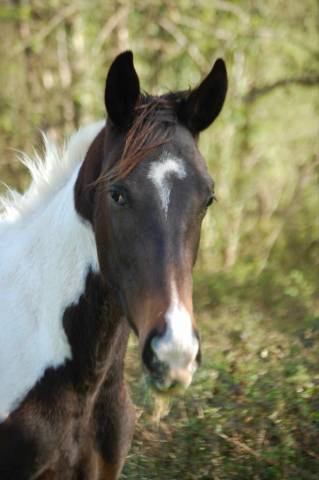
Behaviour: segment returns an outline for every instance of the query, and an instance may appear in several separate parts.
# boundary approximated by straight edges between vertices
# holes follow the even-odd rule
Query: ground
[[[185,396],[174,399],[163,408],[149,393],[144,383],[134,343],[129,348],[128,374],[139,416],[134,442],[125,466],[121,479],[156,480],[190,480],[197,479],[232,480],[267,479],[308,480],[317,479],[319,470],[319,319],[314,292],[315,278],[305,279],[298,270],[290,272],[283,280],[277,281],[271,272],[265,272],[259,278],[241,285],[226,274],[197,278],[195,284],[195,296],[202,339],[203,363]]]

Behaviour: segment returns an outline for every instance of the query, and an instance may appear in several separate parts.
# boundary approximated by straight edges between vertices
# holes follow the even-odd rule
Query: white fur
[[[175,174],[177,178],[182,179],[186,177],[186,172],[183,160],[179,158],[164,152],[159,160],[160,161],[153,162],[151,166],[148,174],[148,178],[153,182],[158,191],[160,198],[161,203],[166,217],[167,217],[171,192],[171,186],[168,182],[168,178],[171,174]]]
[[[74,206],[74,186],[80,166],[91,143],[103,126],[102,121],[82,129],[73,136],[64,152],[60,153],[55,145],[45,138],[45,160],[25,161],[30,169],[33,180],[29,189],[23,196],[10,192],[10,197],[1,201],[4,208],[0,220],[0,421],[5,419],[41,377],[47,367],[57,367],[71,357],[71,351],[62,324],[63,311],[69,304],[76,303],[84,289],[86,276],[89,269],[98,271],[98,262],[94,234],[89,224],[83,221],[77,213]]]
[[[180,300],[178,294],[175,281],[172,281],[171,288],[171,303],[165,315],[166,324],[166,328],[164,336],[159,338],[154,338],[152,342],[152,347],[158,359],[168,365],[169,369],[169,373],[167,381],[169,384],[173,380],[178,380],[186,387],[190,384],[193,374],[196,369],[196,358],[199,347],[199,343],[194,333],[190,314]]]

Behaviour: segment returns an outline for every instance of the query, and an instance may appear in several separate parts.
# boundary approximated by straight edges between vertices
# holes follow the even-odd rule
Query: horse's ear
[[[179,109],[178,115],[182,123],[186,125],[192,133],[196,135],[209,126],[219,114],[222,108],[225,98],[227,90],[227,73],[225,64],[222,59],[218,59],[215,63],[212,69],[208,75],[196,89],[192,90],[188,96],[182,102]]]
[[[135,107],[140,95],[140,89],[139,80],[133,64],[133,55],[131,51],[126,51],[117,56],[113,62],[107,75],[105,91],[105,104],[109,119],[111,120],[114,125],[120,128],[125,128],[131,123],[133,116]]]

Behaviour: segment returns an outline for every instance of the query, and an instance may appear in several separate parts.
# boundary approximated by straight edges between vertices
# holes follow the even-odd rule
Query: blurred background
[[[133,339],[129,350],[127,375],[131,384],[139,418],[134,443],[121,478],[145,480],[238,479],[317,479],[319,470],[319,224],[318,157],[319,95],[318,2],[314,0],[147,0],[0,0],[0,179],[21,191],[28,185],[29,175],[17,159],[16,149],[32,154],[34,147],[41,149],[40,129],[45,130],[60,143],[78,127],[104,115],[104,82],[108,66],[116,54],[127,48],[134,50],[136,67],[144,90],[155,93],[195,86],[207,73],[218,56],[225,58],[229,75],[229,93],[222,113],[213,126],[201,136],[200,146],[215,180],[218,202],[210,210],[204,224],[200,253],[194,279],[195,304],[203,342],[203,364],[187,394],[166,404],[153,399],[145,387]]]

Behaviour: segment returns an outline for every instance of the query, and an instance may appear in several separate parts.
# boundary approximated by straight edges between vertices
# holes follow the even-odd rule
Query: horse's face
[[[106,275],[119,292],[126,315],[139,337],[143,361],[158,389],[166,389],[178,384],[188,386],[199,359],[199,337],[196,330],[192,302],[192,269],[195,262],[199,240],[201,223],[207,208],[213,197],[213,184],[206,171],[204,162],[197,149],[192,135],[183,127],[177,127],[172,141],[155,151],[148,157],[143,159],[126,178],[108,182],[101,191],[98,201],[99,220],[96,228],[101,261]]]
[[[125,315],[138,336],[143,361],[153,385],[159,391],[172,391],[189,385],[200,358],[200,344],[193,312],[192,295],[192,271],[197,255],[202,220],[214,197],[213,184],[196,144],[197,134],[210,123],[220,111],[226,91],[226,70],[221,62],[197,90],[187,95],[166,97],[162,99],[168,109],[161,109],[161,100],[153,109],[148,109],[141,124],[136,106],[140,95],[138,82],[130,54],[126,53],[115,59],[108,76],[106,90],[106,103],[109,119],[104,138],[104,164],[100,181],[95,200],[94,225],[101,268],[105,278],[118,293]],[[107,175],[112,168],[120,172],[123,161],[123,151],[134,135],[140,136],[146,147],[142,160],[124,175]],[[162,145],[149,148],[150,139],[142,133],[151,124],[147,114],[152,110],[153,138],[160,138],[157,129],[168,130],[167,140]],[[130,149],[128,149],[126,162],[128,167],[130,162]],[[157,100],[148,100],[150,105]]]

